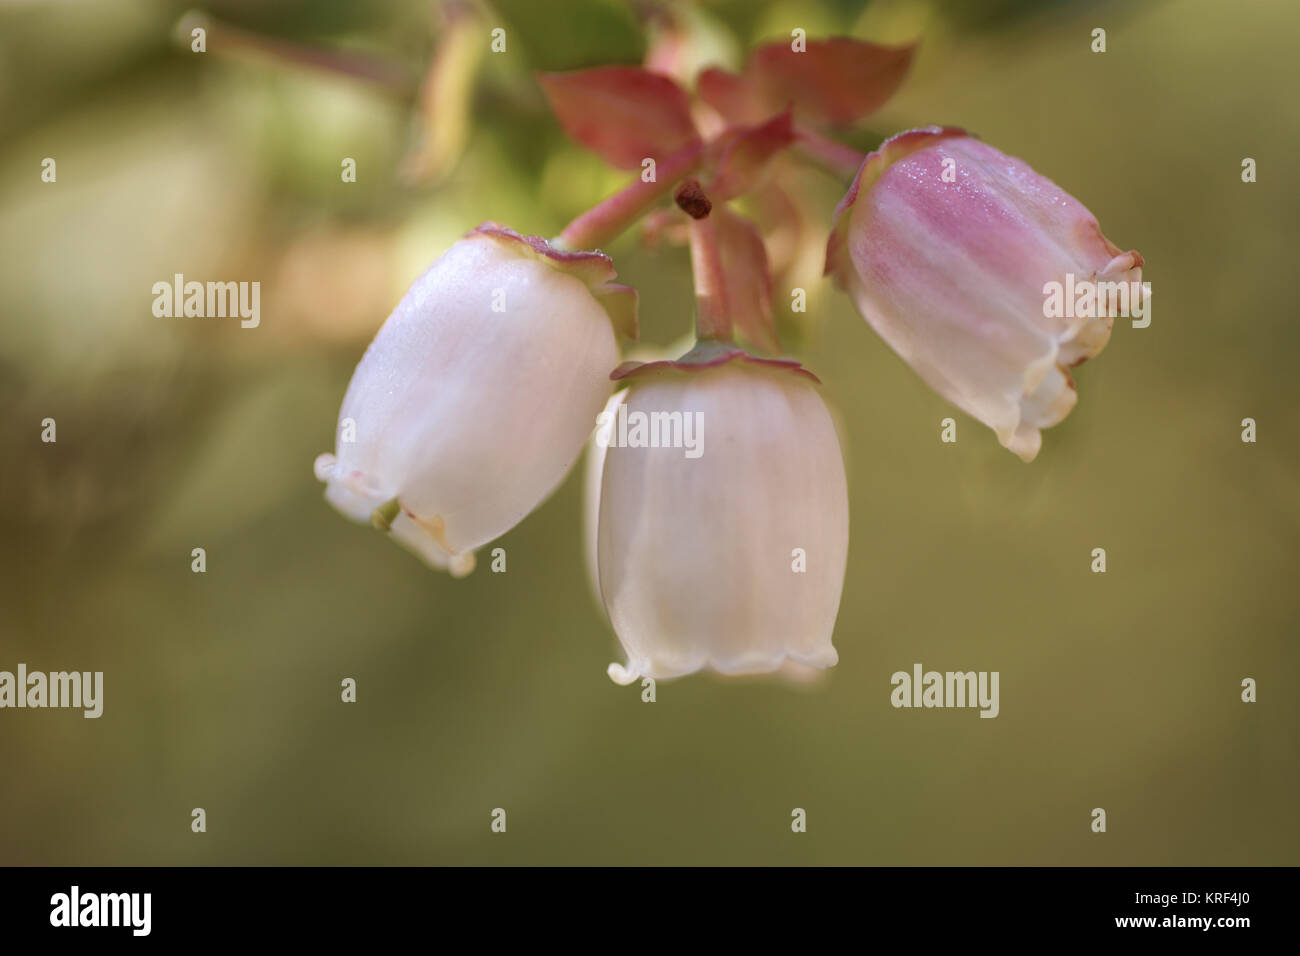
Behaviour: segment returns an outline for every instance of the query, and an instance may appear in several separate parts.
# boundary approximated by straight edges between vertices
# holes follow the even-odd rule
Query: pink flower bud
[[[1099,353],[1108,341],[1115,314],[1112,302],[1064,316],[1044,306],[1053,283],[1102,282],[1126,283],[1140,297],[1142,256],[1122,251],[1103,236],[1095,217],[1073,197],[1023,163],[956,129],[930,127],[898,134],[868,156],[838,209],[827,252],[827,270],[850,295],[869,324],[939,394],[995,431],[1001,444],[1029,462],[1041,449],[1041,429],[1061,422],[1078,400],[1068,369]]]
[[[792,363],[743,357],[737,349],[718,346],[714,358],[698,362],[652,363],[635,370],[623,403],[610,406],[621,417],[607,423],[605,460],[600,482],[597,545],[600,588],[609,618],[629,660],[626,666],[612,663],[608,673],[621,684],[643,677],[670,678],[709,668],[728,675],[782,671],[789,661],[824,669],[838,661],[832,638],[845,572],[848,542],[848,500],[843,460],[833,422],[812,377]],[[675,433],[684,436],[681,442],[664,441]]]
[[[610,318],[635,326],[635,292],[607,282],[615,275],[608,258],[598,253],[567,253],[497,226],[485,225],[454,245],[411,287],[379,332],[355,371],[341,409],[335,454],[318,458],[317,477],[328,483],[326,497],[342,514],[359,521],[374,521],[433,566],[462,574],[473,568],[472,552],[516,525],[559,484],[580,451],[612,387],[608,377],[619,356]]]

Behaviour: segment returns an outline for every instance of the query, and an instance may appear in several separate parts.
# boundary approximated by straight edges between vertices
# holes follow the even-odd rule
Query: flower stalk
[[[851,179],[856,175],[867,155],[849,146],[806,127],[798,127],[796,131],[797,138],[795,144],[798,152],[832,174],[845,179]]]
[[[696,338],[701,341],[730,341],[732,337],[732,322],[726,292],[726,281],[719,239],[715,222],[709,218],[713,205],[696,180],[692,179],[685,182],[675,195],[676,204],[691,217],[689,236],[692,267],[697,307],[696,322]]]
[[[599,248],[616,237],[641,218],[686,175],[700,163],[705,149],[701,143],[693,143],[672,154],[656,165],[654,178],[648,182],[639,177],[635,181],[580,215],[568,224],[552,243],[556,248],[571,251]]]

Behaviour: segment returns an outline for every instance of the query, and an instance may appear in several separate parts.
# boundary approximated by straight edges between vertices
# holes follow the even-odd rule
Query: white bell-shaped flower
[[[635,334],[635,292],[609,281],[616,275],[608,257],[596,252],[563,252],[536,238],[487,223],[453,245],[407,292],[361,359],[342,404],[335,453],[318,457],[315,474],[328,484],[326,497],[341,513],[357,521],[372,521],[433,566],[463,575],[473,568],[472,552],[513,527],[554,490],[577,457],[611,389],[609,373],[619,360],[613,325]]]
[[[755,359],[733,346],[715,344],[675,362],[656,362],[634,369],[623,402],[611,405],[600,491],[597,554],[600,589],[609,618],[628,657],[627,665],[611,664],[608,674],[619,684],[643,677],[669,678],[709,669],[725,674],[757,674],[784,670],[790,662],[826,669],[837,662],[832,636],[844,579],[848,542],[848,498],[843,461],[835,427],[812,375],[791,361]]]

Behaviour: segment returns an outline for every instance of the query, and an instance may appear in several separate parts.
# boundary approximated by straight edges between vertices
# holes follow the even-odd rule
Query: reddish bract
[[[754,122],[775,111],[791,106],[799,119],[842,126],[859,121],[879,109],[896,92],[909,67],[916,48],[915,44],[893,47],[843,37],[808,42],[805,50],[797,53],[786,39],[763,46],[754,51],[741,76],[715,68],[704,71],[697,82],[700,96],[730,122]]]
[[[619,168],[641,168],[644,159],[661,157],[699,140],[686,94],[671,78],[636,67],[610,66],[559,73],[540,73],[539,80],[555,115],[570,137],[601,155],[606,161]]]

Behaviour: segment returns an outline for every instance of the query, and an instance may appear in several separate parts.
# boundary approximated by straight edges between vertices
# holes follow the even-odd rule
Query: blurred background
[[[159,0],[7,0],[0,10],[0,669],[104,671],[104,713],[0,711],[0,864],[761,864],[1300,864],[1297,558],[1300,552],[1295,251],[1300,244],[1300,111],[1295,110],[1300,5],[1280,0],[1115,3],[985,2],[495,0],[489,5],[397,0],[226,0],[201,9]],[[1106,352],[1077,371],[1080,402],[1029,467],[927,389],[817,273],[830,211],[846,185],[817,170],[798,178],[808,231],[793,243],[786,286],[807,284],[810,312],[782,325],[843,419],[853,515],[849,567],[836,635],[841,664],[812,686],[700,676],[660,684],[654,705],[603,675],[621,655],[584,578],[580,470],[504,540],[509,572],[453,580],[331,511],[311,471],[314,455],[332,449],[338,408],[355,362],[407,285],[458,236],[486,218],[546,236],[628,179],[562,137],[532,71],[643,60],[668,21],[689,27],[675,69],[739,64],[755,42],[806,32],[923,43],[903,91],[848,139],[865,150],[893,131],[934,121],[964,126],[1063,185],[1096,213],[1109,239],[1146,256],[1154,319],[1144,331],[1119,321]],[[643,343],[667,344],[689,329],[693,305],[686,252],[629,233],[610,247],[621,279],[641,289]],[[890,708],[891,673],[924,667],[1001,671],[1001,715]],[[261,323],[154,317],[151,285],[174,275],[262,282]],[[487,31],[506,28],[507,53],[489,54]],[[958,444],[939,442],[940,419],[958,419]],[[1093,547],[1107,548],[1108,574],[1089,572]],[[1258,681],[1258,704],[1240,702],[1242,678]],[[207,53],[190,51],[193,25],[207,28]],[[357,704],[339,702],[342,678],[357,680]],[[508,810],[507,836],[488,828],[495,807]],[[1090,832],[1092,808],[1107,809],[1108,833]],[[807,809],[808,833],[791,833],[792,808]],[[1241,182],[1242,158],[1258,160],[1258,183]],[[1241,443],[1242,418],[1258,421],[1258,443]],[[57,420],[57,444],[40,442],[43,418]],[[207,833],[190,832],[193,807],[207,810]],[[1090,52],[1093,28],[1107,29],[1107,53]],[[57,183],[41,182],[42,158],[57,160]],[[207,549],[207,573],[191,573],[194,547]],[[356,159],[357,182],[341,183],[342,158]]]

